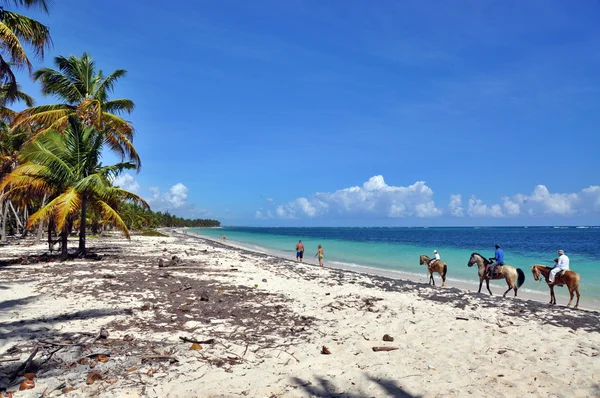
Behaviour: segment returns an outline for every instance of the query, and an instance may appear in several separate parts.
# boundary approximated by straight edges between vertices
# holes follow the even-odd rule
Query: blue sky
[[[215,217],[230,225],[507,225],[600,224],[600,134],[600,4],[596,1],[400,1],[202,1],[88,2],[60,0],[48,16],[27,12],[50,25],[54,46],[40,66],[51,66],[52,56],[91,53],[105,72],[124,67],[130,74],[119,84],[115,97],[129,97],[138,104],[130,118],[137,130],[135,144],[144,164],[141,174],[122,178],[121,183],[148,198],[155,209],[192,217]],[[40,97],[38,86],[21,79],[24,89],[39,98],[40,103],[53,101]]]

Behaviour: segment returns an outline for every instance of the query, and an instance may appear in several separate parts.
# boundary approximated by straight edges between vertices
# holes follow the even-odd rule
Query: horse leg
[[[480,283],[478,293],[481,293],[482,286],[483,282],[483,279],[480,279]]]
[[[571,307],[570,306],[574,297],[574,293],[573,289],[569,286],[568,285],[570,295],[570,299],[567,305],[567,307]]]
[[[551,299],[550,304],[555,304],[555,300],[554,287],[553,285],[548,286],[550,287]]]
[[[433,274],[433,270],[430,274],[430,285],[432,282],[433,286],[435,286],[435,282]]]
[[[578,308],[579,301],[580,297],[579,287],[578,286],[575,288],[575,292],[577,296],[576,304],[575,304],[574,308]]]
[[[487,278],[484,280],[486,281],[486,285],[487,289],[491,296],[493,295],[490,289],[489,284],[489,280],[491,279]]]
[[[440,271],[439,273],[442,279],[442,287],[446,286],[445,285],[446,278]]]

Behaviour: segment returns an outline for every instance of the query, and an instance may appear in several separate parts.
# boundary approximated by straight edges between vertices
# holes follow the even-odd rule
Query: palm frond
[[[122,69],[118,69],[105,78],[101,80],[97,88],[95,97],[102,102],[106,102],[108,99],[108,95],[114,91],[114,86],[119,79],[126,76],[127,71]]]
[[[0,24],[0,48],[2,48],[3,52],[10,55],[10,62],[18,68],[24,66],[26,66],[31,72],[32,65],[27,56],[26,52],[17,35],[3,20]]]
[[[35,20],[19,14],[7,11],[4,11],[3,16],[2,23],[15,33],[17,37],[31,46],[36,56],[43,57],[46,49],[50,47],[52,43],[48,27]]]
[[[30,124],[44,126],[42,130],[43,131],[51,129],[62,130],[67,124],[69,115],[75,112],[74,108],[69,105],[63,104],[58,104],[56,105],[45,105],[33,107],[20,112],[16,117],[11,126],[11,129],[14,130],[26,124]]]
[[[100,208],[103,218],[122,231],[128,239],[130,239],[130,235],[126,225],[116,210],[112,208],[109,204],[101,200],[97,200],[96,205]]]
[[[56,202],[56,226],[57,230],[63,230],[69,218],[75,214],[81,207],[81,198],[79,193],[73,188],[68,188],[65,192],[59,195],[53,202]]]
[[[133,112],[135,106],[134,102],[128,99],[117,99],[115,100],[107,101],[103,103],[102,110],[105,112],[114,114],[129,113]]]
[[[73,83],[65,74],[50,68],[43,68],[35,71],[33,74],[34,81],[40,81],[42,88],[43,95],[53,95],[70,104],[78,103],[81,99],[85,97],[85,93],[80,91],[80,87]]]

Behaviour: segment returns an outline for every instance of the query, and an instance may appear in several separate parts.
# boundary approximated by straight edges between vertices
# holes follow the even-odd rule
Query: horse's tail
[[[444,263],[442,278],[445,279],[447,272],[447,264]]]
[[[523,284],[525,280],[525,275],[523,271],[519,268],[516,269],[518,275],[517,282],[517,288],[520,288]]]

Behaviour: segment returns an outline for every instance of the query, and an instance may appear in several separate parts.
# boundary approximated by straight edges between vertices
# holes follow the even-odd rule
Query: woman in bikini
[[[323,266],[323,263],[324,251],[321,245],[319,243],[318,247],[318,251],[315,255],[316,258],[318,256],[319,261],[319,265],[322,266]]]

